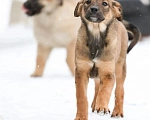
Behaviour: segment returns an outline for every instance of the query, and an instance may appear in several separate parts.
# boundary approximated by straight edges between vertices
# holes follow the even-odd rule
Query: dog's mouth
[[[24,12],[25,13],[29,16],[33,16],[35,14],[33,12],[23,6],[22,5],[22,9]]]
[[[26,8],[25,7],[23,4],[22,8],[23,12],[26,12],[24,13],[29,14],[30,10]]]
[[[40,13],[43,7],[43,6],[37,3],[36,4],[32,4],[28,2],[25,2],[22,6],[22,10],[29,16],[34,16],[32,15],[39,14]]]
[[[103,15],[99,13],[95,14],[87,13],[85,16],[85,17],[88,21],[96,23],[100,23],[101,22],[105,19]]]
[[[85,17],[88,21],[96,23],[99,23],[103,21],[104,19],[104,17],[96,16],[88,16],[90,17]]]
[[[99,19],[97,17],[90,17],[91,21],[95,22]]]

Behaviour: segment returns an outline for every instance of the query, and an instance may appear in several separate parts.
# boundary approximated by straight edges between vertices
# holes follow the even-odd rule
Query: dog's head
[[[115,18],[121,21],[122,19],[122,9],[121,5],[117,1],[111,0],[80,0],[77,4],[76,9],[75,7],[74,15],[75,17],[79,17],[80,16],[81,18],[90,22],[97,23],[101,23],[99,22],[110,20],[111,18]]]
[[[63,0],[28,0],[23,4],[23,9],[24,11],[27,15],[31,16],[41,13],[41,11],[44,11],[50,13],[58,6],[61,6],[63,4]]]

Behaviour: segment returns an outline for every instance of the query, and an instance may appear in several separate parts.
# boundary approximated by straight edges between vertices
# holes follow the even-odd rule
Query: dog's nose
[[[98,11],[98,6],[93,6],[90,8],[92,13],[97,13]]]

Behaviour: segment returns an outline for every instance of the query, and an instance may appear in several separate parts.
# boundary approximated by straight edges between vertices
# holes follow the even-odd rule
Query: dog
[[[80,24],[80,20],[75,19],[72,13],[74,12],[74,8],[76,4],[75,1],[51,0],[27,0],[23,5],[23,9],[26,14],[33,17],[33,29],[35,37],[37,41],[37,50],[36,67],[34,73],[30,76],[34,77],[38,77],[42,76],[44,69],[45,65],[49,55],[53,48],[56,48],[61,47],[66,48],[67,52],[67,54],[66,61],[71,72],[73,76],[74,74],[75,69],[74,60],[74,53],[75,45],[77,37],[76,35]]]
[[[111,117],[124,117],[123,111],[124,91],[124,83],[126,76],[126,55],[136,44],[140,37],[139,29],[124,21],[123,22],[122,12],[122,8],[120,3],[114,0],[80,0],[75,8],[74,15],[76,17],[81,17],[81,25],[79,29],[76,43],[75,52],[75,79],[76,91],[77,107],[77,111],[75,120],[88,120],[88,108],[87,91],[87,87],[89,78],[93,78],[95,81],[95,94],[94,99],[92,105],[92,111],[103,112],[104,114],[110,112],[108,106],[113,87],[116,81],[115,96],[115,105]],[[128,30],[133,32],[129,36],[129,38],[134,39],[128,47]],[[134,37],[134,33],[137,33]]]

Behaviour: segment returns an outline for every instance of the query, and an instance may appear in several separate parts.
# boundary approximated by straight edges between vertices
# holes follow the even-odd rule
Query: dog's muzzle
[[[105,19],[103,15],[98,6],[94,5],[92,6],[91,6],[89,10],[87,12],[85,16],[86,19],[91,22],[99,23],[103,21]]]
[[[39,14],[40,13],[43,7],[42,5],[37,2],[39,1],[33,1],[35,0],[31,1],[26,1],[22,6],[23,11],[29,16],[34,16],[32,15]]]

